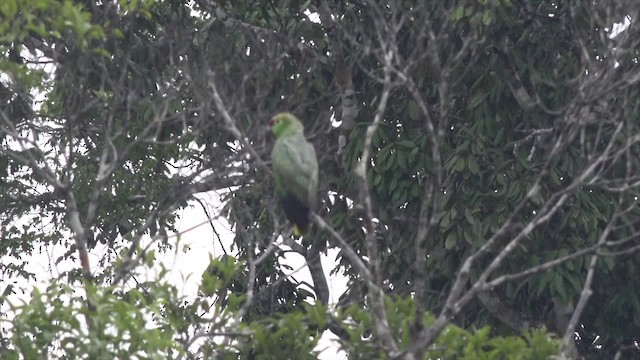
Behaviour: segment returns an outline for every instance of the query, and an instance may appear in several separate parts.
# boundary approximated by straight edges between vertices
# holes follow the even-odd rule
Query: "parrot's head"
[[[270,119],[269,124],[273,133],[274,133],[277,138],[288,135],[293,134],[300,132],[303,132],[304,128],[302,124],[292,113],[283,112],[275,115]]]

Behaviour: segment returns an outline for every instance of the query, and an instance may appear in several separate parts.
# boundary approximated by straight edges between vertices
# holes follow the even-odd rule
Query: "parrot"
[[[303,124],[293,114],[286,112],[275,114],[269,121],[269,125],[276,138],[272,151],[272,170],[276,196],[278,197],[287,219],[293,224],[294,236],[298,237],[307,233],[309,225],[309,214],[316,206],[318,186],[318,164],[315,150],[312,144],[305,139]]]

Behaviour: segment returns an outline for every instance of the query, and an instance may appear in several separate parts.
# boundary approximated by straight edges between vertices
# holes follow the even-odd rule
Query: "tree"
[[[639,182],[638,64],[640,7],[635,2],[469,1],[217,1],[125,1],[111,2],[30,0],[2,2],[0,89],[0,253],[20,261],[0,265],[4,275],[29,277],[24,265],[29,253],[41,245],[56,244],[69,250],[60,260],[78,262],[66,279],[86,292],[80,295],[58,278],[24,305],[12,305],[18,316],[6,322],[8,328],[2,346],[6,356],[136,357],[315,358],[314,347],[324,328],[334,332],[351,358],[543,358],[555,352],[564,357],[639,356],[636,342],[640,319],[637,222]],[[220,214],[234,227],[236,254],[214,259],[204,274],[198,299],[181,299],[162,273],[156,282],[135,284],[136,270],[155,263],[148,243],[174,247],[176,211],[207,191],[220,191],[225,205]],[[315,227],[299,242],[293,240],[272,192],[268,158],[273,140],[263,129],[268,118],[279,111],[290,111],[306,121],[305,128],[319,155],[322,208],[311,217]],[[327,248],[340,248],[339,265],[349,277],[349,288],[337,305],[328,304],[329,290],[318,258]],[[278,260],[287,248],[304,255],[313,277],[313,295],[286,276]],[[89,264],[87,254],[100,244],[109,250],[97,264]],[[534,330],[544,327],[559,336],[561,347],[547,332]]]

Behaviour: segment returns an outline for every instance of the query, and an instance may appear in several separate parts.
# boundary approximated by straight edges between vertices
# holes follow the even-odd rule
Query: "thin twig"
[[[213,99],[219,112],[224,122],[226,129],[242,144],[244,149],[249,152],[260,168],[268,174],[271,174],[271,170],[261,158],[257,151],[254,148],[236,125],[235,121],[231,116],[226,107],[219,93],[214,80],[214,73],[209,73],[210,80],[208,83],[212,93]]]

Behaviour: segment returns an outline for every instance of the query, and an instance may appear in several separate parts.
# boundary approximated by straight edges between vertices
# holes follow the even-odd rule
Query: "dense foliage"
[[[350,358],[544,359],[551,355],[596,358],[640,356],[636,341],[640,328],[639,188],[640,170],[639,5],[632,1],[607,2],[510,0],[410,1],[140,1],[3,0],[0,4],[0,261],[3,277],[35,279],[26,266],[30,255],[49,245],[67,250],[56,262],[72,263],[76,269],[32,292],[28,303],[7,302],[18,289],[3,281],[3,307],[17,316],[4,318],[0,348],[3,358],[193,358],[316,359],[318,341],[324,330],[333,332]],[[311,234],[295,241],[273,194],[268,162],[273,139],[264,128],[270,116],[286,109],[305,121],[305,131],[319,156],[321,201]],[[213,260],[202,278],[198,298],[182,298],[163,270],[154,282],[136,283],[136,272],[159,265],[148,244],[164,249],[177,246],[176,214],[205,192],[219,192],[224,206],[209,219],[223,218],[234,228],[233,253]],[[350,285],[337,304],[328,304],[329,291],[319,258],[329,248],[341,249],[336,269],[346,272]],[[281,260],[285,247],[304,256],[313,278],[313,293],[287,275]],[[87,262],[102,248],[97,265]]]

